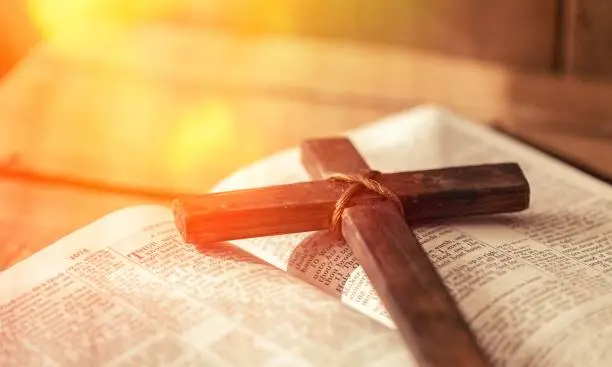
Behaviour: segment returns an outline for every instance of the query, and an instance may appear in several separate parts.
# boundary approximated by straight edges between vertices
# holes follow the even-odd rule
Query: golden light
[[[290,31],[294,23],[294,10],[292,4],[275,1],[259,1],[245,2],[242,6],[236,7],[221,1],[209,1],[195,2],[184,0],[27,0],[29,16],[45,41],[53,41],[70,39],[81,37],[87,37],[89,32],[103,28],[127,26],[156,19],[168,19],[177,14],[187,14],[194,19],[208,19],[227,18],[249,24],[254,22],[274,31]]]
[[[263,23],[273,31],[280,32],[291,32],[294,26],[294,20],[292,14],[291,4],[289,3],[268,2],[262,10],[259,13]]]
[[[182,1],[164,0],[32,0],[27,0],[28,10],[30,18],[40,34],[44,41],[63,47],[78,47],[84,42],[91,41],[91,37],[103,30],[114,29],[132,25],[158,17],[170,15]]]
[[[141,153],[146,151],[155,165],[163,165],[162,171],[170,176],[166,180],[180,180],[207,172],[224,172],[235,169],[236,162],[260,155],[265,144],[251,141],[247,144],[239,144],[239,132],[247,135],[243,121],[239,129],[232,105],[223,99],[204,95],[204,89],[190,92],[189,99],[200,101],[183,113],[183,100],[174,105],[172,85],[158,84],[134,86],[134,82],[113,74],[111,78],[74,78],[89,90],[94,90],[109,101],[104,113],[89,115],[84,111],[84,118],[65,123],[91,125],[90,132],[97,128],[99,133],[90,135],[95,139],[102,137],[113,139],[121,133],[123,142],[139,142],[162,131],[169,134],[153,149],[140,148]],[[126,59],[136,64],[167,52],[167,44],[158,45],[156,38],[146,38],[147,32],[125,32],[131,28],[159,22],[168,25],[168,32],[185,15],[186,22],[228,17],[241,24],[254,24],[277,31],[288,31],[295,25],[292,16],[294,10],[291,5],[276,1],[269,2],[257,0],[238,6],[221,1],[161,0],[26,0],[30,18],[46,44],[55,47],[54,52],[66,56],[92,55],[119,65]],[[135,157],[131,163],[117,164],[127,176],[131,168],[141,163]],[[167,108],[150,108],[152,112],[173,110],[171,117],[157,112],[150,117],[148,105],[167,104]],[[110,150],[99,154],[106,159],[116,153]],[[65,141],[49,139],[50,144],[69,144]],[[181,27],[175,27],[176,35],[180,34]],[[120,127],[118,121],[128,123]],[[180,65],[181,58],[177,57],[176,62]],[[117,157],[121,163],[125,157]]]
[[[169,160],[167,163],[171,170],[174,177],[189,175],[190,170],[196,169],[204,164],[213,165],[223,164],[223,160],[231,153],[231,148],[235,147],[238,131],[231,107],[226,101],[216,98],[211,98],[189,112],[175,125],[174,130],[169,139],[169,148],[166,156]]]

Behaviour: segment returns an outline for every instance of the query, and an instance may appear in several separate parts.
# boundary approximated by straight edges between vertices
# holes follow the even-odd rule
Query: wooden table
[[[1,82],[0,94],[0,238],[8,238],[0,250],[0,269],[30,254],[72,230],[116,208],[143,202],[164,202],[178,192],[203,192],[239,167],[307,138],[336,133],[421,103],[437,102],[475,120],[496,124],[608,178],[612,177],[612,124],[612,86],[518,74],[497,66],[372,45],[293,38],[239,36],[192,27],[149,23],[139,28],[101,32],[79,45],[39,45]]]

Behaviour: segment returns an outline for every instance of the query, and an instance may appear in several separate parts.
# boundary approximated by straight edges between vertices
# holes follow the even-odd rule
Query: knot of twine
[[[403,216],[404,212],[400,198],[390,190],[374,179],[381,173],[378,171],[370,171],[360,175],[333,174],[328,178],[331,180],[345,182],[350,184],[346,190],[342,193],[336,202],[332,216],[330,226],[330,230],[337,234],[341,234],[341,219],[343,211],[349,206],[351,200],[360,190],[364,188],[374,192],[390,201],[394,203],[397,208]]]

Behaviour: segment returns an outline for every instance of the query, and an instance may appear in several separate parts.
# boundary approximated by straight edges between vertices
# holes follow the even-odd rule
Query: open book
[[[146,205],[117,211],[73,233],[0,274],[0,366],[188,365],[205,366],[400,366],[412,364],[411,352],[406,349],[387,313],[349,248],[341,242],[322,241],[327,232],[293,234],[198,246],[182,243],[169,207]],[[431,222],[416,227],[417,235],[490,359],[498,366],[612,366],[612,189],[605,184],[487,128],[465,121],[436,107],[421,107],[347,133],[371,166],[383,172],[424,169],[476,163],[519,162],[533,189],[531,208],[525,212]],[[241,170],[215,187],[219,191],[309,180],[299,161],[298,149],[287,150]]]

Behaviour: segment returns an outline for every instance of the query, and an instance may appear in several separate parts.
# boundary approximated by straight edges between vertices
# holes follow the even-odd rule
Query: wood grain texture
[[[585,79],[612,80],[612,4],[604,0],[567,0],[563,2],[565,15],[563,20],[564,24],[563,38],[564,56],[564,66],[566,74]]]
[[[344,210],[342,217],[342,235],[366,273],[405,341],[420,366],[485,366],[488,362],[463,318],[454,300],[450,295],[403,217],[392,202],[378,200],[371,203],[353,205]],[[313,179],[326,178],[337,173],[353,175],[366,172],[371,169],[348,138],[326,138],[305,141],[301,146],[302,163]],[[445,345],[444,353],[440,351],[439,345]]]
[[[320,139],[306,140],[301,145],[300,151],[302,164],[312,179],[324,179],[336,173],[353,174],[363,174],[370,170],[367,163],[348,138],[322,138]]]
[[[323,180],[309,182],[182,197],[174,201],[174,210],[178,227],[186,241],[190,243],[201,243],[325,229],[329,227],[331,213],[336,201],[345,188],[346,184]],[[529,202],[529,186],[519,166],[511,163],[447,168],[413,172],[382,174],[378,181],[399,196],[403,204],[407,219],[441,218],[462,215],[474,215],[525,210]],[[378,199],[378,194],[365,192],[354,199],[356,203],[365,203]]]
[[[392,204],[380,202],[368,205],[357,205],[344,210],[342,233],[397,326],[408,346],[421,366],[489,366],[488,357],[483,353],[457,305],[450,295],[408,226]]]

